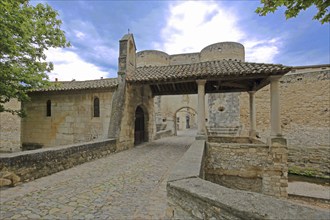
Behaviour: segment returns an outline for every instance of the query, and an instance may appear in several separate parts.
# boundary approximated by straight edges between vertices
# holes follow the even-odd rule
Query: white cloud
[[[168,19],[166,22],[166,26],[161,30],[163,38],[163,43],[153,44],[157,49],[162,50],[170,54],[193,52],[198,52],[208,45],[219,42],[229,41],[240,42],[245,46],[246,56],[246,61],[253,62],[273,62],[275,55],[279,53],[280,39],[271,38],[269,39],[255,39],[251,40],[251,34],[245,32],[240,28],[239,23],[244,21],[239,21],[239,16],[229,8],[224,8],[219,2],[209,1],[186,1],[182,2],[176,3],[170,5]]]
[[[93,50],[93,54],[94,58],[101,60],[104,60],[108,62],[113,65],[117,65],[118,53],[118,51],[112,48],[106,47],[108,46],[98,45],[94,45]]]
[[[50,48],[46,53],[48,62],[53,62],[54,66],[54,70],[48,74],[50,79],[52,82],[56,78],[61,81],[69,81],[73,79],[78,80],[84,80],[97,79],[109,77],[110,73],[113,75],[110,77],[115,77],[114,73],[117,71],[113,70],[109,70],[112,72],[106,72],[101,70],[100,68],[93,64],[85,61],[80,58],[76,53],[60,48]]]
[[[75,31],[75,36],[80,39],[84,39],[85,35],[83,32],[75,30],[74,33]]]
[[[170,54],[186,52],[195,52],[199,51],[209,44],[221,41],[236,41],[242,38],[243,33],[236,28],[235,24],[237,19],[229,12],[222,9],[215,2],[208,2],[195,1],[191,2],[181,2],[177,4],[170,5],[170,13],[165,27],[162,31],[162,34],[164,42],[161,49]]]
[[[273,62],[275,57],[279,52],[279,47],[281,44],[279,39],[273,38],[269,40],[247,40],[242,42],[245,47],[245,49],[246,61],[253,62],[267,63],[271,63]]]

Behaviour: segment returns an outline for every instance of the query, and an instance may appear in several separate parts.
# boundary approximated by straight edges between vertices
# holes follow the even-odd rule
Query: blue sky
[[[66,33],[67,38],[72,44],[72,48],[60,49],[51,49],[47,51],[47,60],[52,61],[55,67],[54,71],[49,74],[51,81],[55,78],[62,80],[77,80],[98,79],[102,77],[117,77],[118,42],[129,30],[134,36],[138,51],[150,49],[161,50],[170,54],[193,52],[198,52],[209,44],[226,41],[234,41],[242,43],[245,47],[247,62],[277,63],[294,66],[324,64],[330,64],[329,24],[321,25],[319,21],[311,20],[317,9],[311,8],[299,14],[297,18],[285,20],[283,8],[262,18],[253,11],[260,5],[259,1],[145,1],[120,1],[100,0],[96,1],[90,0],[83,1],[75,0],[50,0],[41,2],[47,3],[59,12],[59,17],[63,22],[62,28]],[[32,1],[33,5],[38,1]]]

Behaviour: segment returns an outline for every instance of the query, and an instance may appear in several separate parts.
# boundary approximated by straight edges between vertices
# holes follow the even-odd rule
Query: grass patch
[[[289,166],[288,173],[291,174],[303,176],[310,177],[322,178],[329,179],[330,177],[323,174],[319,171],[314,169],[309,168],[305,168],[294,166],[290,167]]]
[[[317,177],[317,173],[313,170],[304,169],[300,169],[292,168],[294,169],[289,169],[289,173],[292,174],[305,176],[310,177]]]

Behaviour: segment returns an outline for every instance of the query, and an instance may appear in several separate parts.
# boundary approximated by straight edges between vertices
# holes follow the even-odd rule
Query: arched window
[[[48,100],[46,104],[46,116],[49,117],[51,116],[51,100]]]
[[[99,98],[95,97],[97,98],[94,98],[93,107],[94,112],[93,116],[96,117],[100,117],[100,103]]]

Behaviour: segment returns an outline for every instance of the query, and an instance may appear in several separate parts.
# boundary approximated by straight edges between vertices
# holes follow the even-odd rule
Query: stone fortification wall
[[[0,112],[0,152],[12,152],[19,151],[21,145],[20,141],[21,137],[21,119],[17,115],[13,115],[10,113],[6,112],[2,112],[1,114]],[[19,110],[21,107],[21,103],[16,100],[11,100],[11,101],[5,104],[5,108],[8,108],[14,110]]]
[[[325,162],[329,165],[330,143],[330,70],[324,71],[285,75],[281,78],[280,83],[281,123],[283,135],[287,138],[290,158],[289,163],[289,168],[296,167],[300,169],[309,169],[320,176],[320,169],[322,169],[322,175],[329,176],[329,167],[322,164]],[[269,85],[256,93],[257,129],[262,140],[266,141],[270,131],[270,98]],[[241,93],[240,98],[240,115],[242,128],[242,135],[248,135],[249,123],[249,98],[247,93]],[[323,154],[320,152],[328,152]]]
[[[168,206],[166,214],[168,219],[298,219],[328,219],[330,214],[329,211],[322,211],[294,204],[284,200],[277,199],[273,197],[258,193],[232,189],[204,180],[204,173],[203,169],[204,165],[204,157],[205,141],[195,141],[192,145],[178,162],[170,174],[167,184],[167,196]]]
[[[279,197],[287,197],[288,176],[287,159],[287,149],[285,144],[278,144],[277,147],[271,147],[256,140],[251,140],[247,138],[239,137],[224,137],[216,139],[211,137],[208,142],[205,163],[205,179],[218,184],[225,186],[229,188],[252,191]]]
[[[200,53],[187,53],[185,54],[181,54],[171,55],[170,58],[170,64],[168,65],[174,65],[187,64],[196,63],[200,62]]]
[[[219,60],[223,59],[230,60],[245,61],[245,52],[244,47],[242,44],[234,42],[222,42],[207,46],[198,53],[190,53],[170,55],[164,52],[155,50],[149,50],[141,51],[136,54],[136,59],[137,67],[150,66],[164,66],[173,65],[190,64],[200,62]]]
[[[11,173],[17,175],[21,182],[26,182],[64,170],[94,159],[103,157],[116,151],[116,140],[112,140],[108,139],[108,140],[77,144],[73,145],[61,146],[54,148],[41,149],[29,151],[19,152],[8,154],[2,154],[0,157],[0,173]],[[17,178],[16,182],[11,184],[17,184]]]
[[[24,107],[27,113],[27,117],[22,120],[22,142],[25,146],[36,144],[45,147],[57,146],[94,140],[103,140],[108,138],[108,133],[110,121],[112,95],[114,91],[104,90],[86,90],[82,91],[76,90],[76,91],[53,93],[47,92],[31,94],[31,102],[25,103]],[[100,102],[100,117],[93,117],[93,102],[95,97],[98,97]],[[46,116],[46,104],[49,99],[51,102],[51,116]]]

